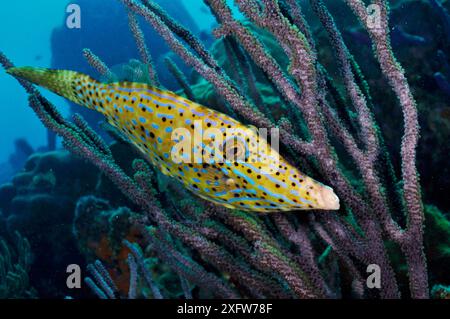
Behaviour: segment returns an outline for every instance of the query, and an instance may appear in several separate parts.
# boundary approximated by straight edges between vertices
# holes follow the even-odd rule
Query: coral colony
[[[3,67],[19,81],[29,95],[29,104],[45,126],[61,137],[66,148],[93,165],[116,186],[133,206],[118,213],[128,228],[119,232],[124,237],[116,243],[121,255],[127,256],[120,267],[130,272],[126,284],[114,283],[104,263],[95,260],[88,268],[90,275],[85,281],[100,298],[171,298],[157,272],[145,262],[144,253],[153,255],[159,266],[174,274],[171,284],[179,288],[179,296],[189,299],[196,297],[229,298],[374,298],[429,298],[427,266],[424,250],[424,214],[416,162],[419,131],[417,106],[404,72],[391,47],[388,1],[376,0],[368,7],[360,0],[344,0],[341,5],[349,7],[372,42],[374,59],[397,100],[397,105],[382,105],[383,113],[400,107],[403,117],[403,136],[400,147],[401,177],[396,176],[380,125],[376,122],[369,84],[323,0],[310,0],[311,7],[328,38],[338,69],[330,72],[320,60],[315,36],[299,2],[294,0],[234,0],[247,21],[237,20],[226,0],[204,0],[219,24],[214,32],[228,61],[227,72],[194,34],[150,0],[120,0],[128,11],[129,26],[138,47],[147,83],[120,82],[110,67],[87,48],[82,54],[105,81],[99,82],[74,72],[15,67],[5,55],[0,56]],[[246,144],[232,134],[233,148],[222,147],[222,155],[243,155],[243,160],[172,165],[169,159],[172,132],[180,126],[194,132],[196,119],[206,128],[217,125],[279,129],[280,151],[279,167],[271,174],[261,173],[257,164],[270,154],[248,151]],[[146,20],[179,58],[212,85],[222,108],[202,102],[174,60],[166,57],[165,64],[183,89],[175,94],[163,89],[160,82],[140,22]],[[121,143],[134,145],[140,152],[128,152],[132,168],[126,167],[113,149],[77,114],[69,122],[31,83],[40,84],[72,100],[104,114],[110,123],[109,132]],[[102,206],[102,213],[113,210],[108,203],[95,198],[87,198],[77,204],[78,223]],[[286,106],[282,114],[266,106],[256,78],[265,78],[272,97],[278,97]],[[261,40],[263,34],[282,49],[289,67],[284,67]],[[398,264],[392,254],[402,257],[407,273],[404,282],[400,282]],[[75,223],[76,235],[82,238],[88,231]],[[382,276],[374,283],[367,279],[373,271]],[[249,138],[266,141],[252,130]],[[218,147],[230,139],[225,135]],[[160,177],[159,171],[174,178]]]

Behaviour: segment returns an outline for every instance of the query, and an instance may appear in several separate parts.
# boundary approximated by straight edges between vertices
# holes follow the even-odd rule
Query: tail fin
[[[55,70],[42,68],[26,67],[9,68],[6,72],[12,75],[29,81],[33,83],[46,88],[53,92],[74,102],[81,105],[88,106],[85,99],[86,88],[95,86],[98,82],[86,75],[72,71],[62,70]]]

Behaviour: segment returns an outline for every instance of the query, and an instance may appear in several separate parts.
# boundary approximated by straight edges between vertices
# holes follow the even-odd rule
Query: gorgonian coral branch
[[[84,49],[83,51],[83,55],[88,63],[101,75],[107,78],[108,79],[113,79],[114,75],[105,62],[104,62],[96,55],[89,49]]]
[[[160,85],[158,77],[153,64],[153,60],[150,53],[148,48],[145,42],[144,34],[140,27],[136,17],[132,12],[128,12],[129,26],[137,45],[138,50],[142,61],[147,67],[151,84],[156,85],[156,86]]]
[[[403,112],[404,126],[404,133],[401,148],[403,193],[408,219],[406,232],[403,239],[400,243],[406,256],[409,269],[411,295],[416,298],[424,298],[428,297],[427,273],[422,243],[423,239],[423,223],[424,219],[418,175],[416,167],[416,152],[419,136],[419,130],[417,106],[402,68],[394,56],[389,35],[388,14],[388,5],[386,1],[379,0],[375,1],[379,14],[374,22],[369,15],[362,1],[356,0],[345,0],[348,5],[358,17],[371,37],[378,62],[384,75],[388,80],[397,97]]]

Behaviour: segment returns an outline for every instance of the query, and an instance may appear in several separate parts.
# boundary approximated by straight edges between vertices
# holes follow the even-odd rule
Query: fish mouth
[[[318,206],[320,209],[327,210],[338,210],[340,207],[340,201],[338,197],[334,192],[334,190],[330,187],[323,185],[320,189],[318,193],[317,199],[318,201]]]

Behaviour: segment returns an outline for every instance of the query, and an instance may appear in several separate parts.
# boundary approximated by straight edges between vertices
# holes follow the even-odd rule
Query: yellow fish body
[[[102,113],[110,124],[116,128],[124,135],[163,173],[179,180],[189,189],[202,198],[229,208],[248,211],[267,212],[316,209],[333,210],[339,209],[339,200],[331,188],[324,185],[303,174],[287,162],[254,130],[226,115],[215,111],[167,91],[163,91],[145,84],[124,82],[116,83],[101,83],[85,75],[70,71],[25,67],[8,69],[8,73],[42,86],[76,103]]]

